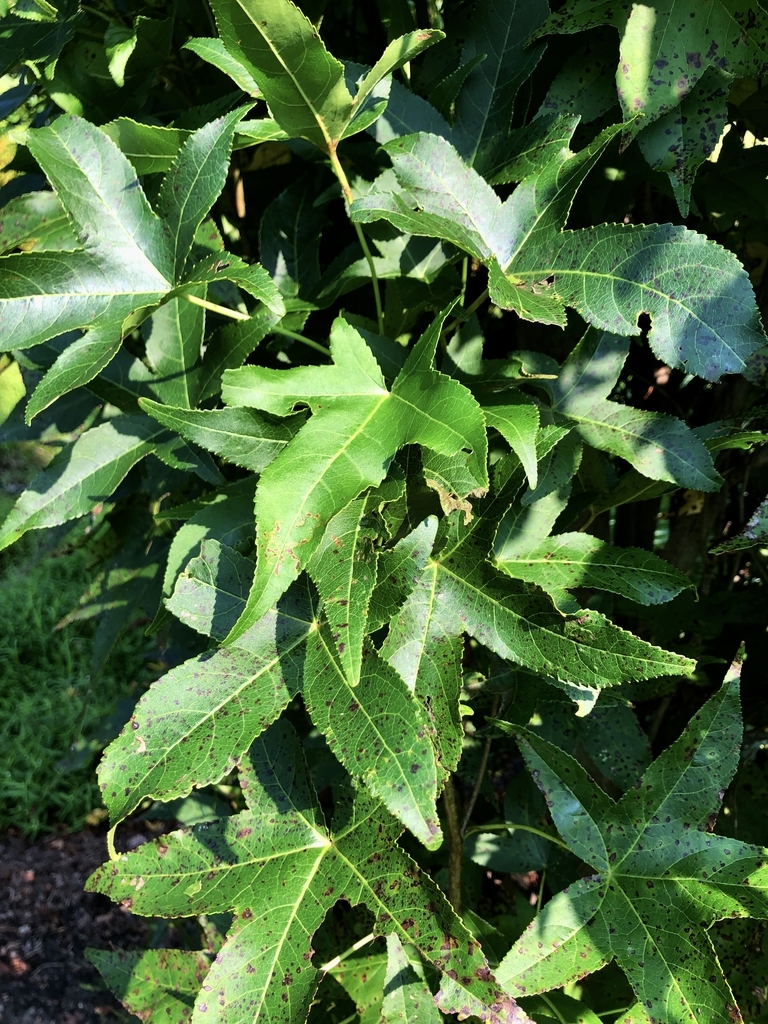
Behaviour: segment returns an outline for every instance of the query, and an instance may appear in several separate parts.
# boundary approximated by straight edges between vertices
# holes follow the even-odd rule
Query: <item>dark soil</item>
[[[11,834],[0,836],[0,1021],[4,1024],[116,1024],[137,1019],[126,1013],[104,987],[95,968],[83,957],[86,947],[131,949],[148,945],[153,922],[133,916],[100,894],[84,893],[83,886],[90,873],[108,858],[104,828],[45,837],[31,843]],[[137,831],[122,843],[125,848],[134,848],[158,833],[144,822],[145,835]]]

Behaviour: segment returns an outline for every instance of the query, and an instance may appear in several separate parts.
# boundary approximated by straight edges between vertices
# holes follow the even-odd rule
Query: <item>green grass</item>
[[[96,750],[81,750],[79,765],[63,773],[56,765],[68,754],[73,743],[98,730],[126,697],[138,698],[144,687],[137,679],[148,675],[143,656],[149,644],[141,628],[128,632],[96,685],[91,688],[89,675],[90,649],[96,623],[79,621],[60,631],[53,630],[58,620],[73,607],[91,577],[81,551],[63,557],[47,558],[22,565],[15,560],[5,566],[0,577],[0,708],[0,829],[16,827],[29,837],[58,826],[79,827],[102,804],[95,776]]]

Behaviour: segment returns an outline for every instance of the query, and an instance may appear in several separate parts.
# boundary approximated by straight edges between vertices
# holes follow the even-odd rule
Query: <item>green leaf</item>
[[[383,147],[392,160],[401,191],[374,191],[356,200],[350,209],[353,219],[364,223],[385,217],[400,230],[447,240],[481,260],[487,261],[494,257],[504,266],[510,261],[516,225],[511,200],[503,204],[479,174],[463,162],[455,147],[437,135],[414,134],[394,139]]]
[[[225,182],[235,129],[247,108],[239,108],[222,119],[210,123],[194,133],[186,140],[165,177],[157,201],[158,214],[169,224],[170,232],[171,272],[175,281],[181,278],[198,229],[221,192]]]
[[[200,543],[200,553],[188,563],[183,573],[178,576],[173,594],[166,602],[166,607],[183,622],[199,633],[216,638],[225,636],[240,613],[247,597],[253,574],[253,563],[238,553],[235,549],[212,538],[204,538]]]
[[[492,160],[495,148],[505,140],[512,118],[517,92],[536,67],[544,51],[541,45],[527,46],[528,38],[541,24],[548,15],[548,4],[543,0],[481,0],[473,17],[469,36],[462,52],[462,62],[471,61],[481,54],[487,55],[470,73],[457,98],[455,106],[454,139],[457,148],[468,164],[484,174]]]
[[[544,542],[505,558],[502,550],[495,563],[511,576],[535,583],[554,595],[576,587],[587,587],[616,593],[642,605],[660,604],[671,600],[685,589],[694,586],[685,574],[654,554],[638,548],[618,548],[585,533],[569,533],[553,536]]]
[[[532,994],[559,986],[593,971],[615,957],[650,1017],[675,1023],[694,1019],[710,1022],[725,1020],[735,1001],[717,961],[707,929],[715,919],[768,914],[768,876],[763,849],[710,834],[722,796],[737,767],[742,733],[736,674],[730,674],[721,688],[694,717],[678,740],[650,765],[640,782],[615,803],[598,788],[578,762],[530,732],[523,732],[519,741],[529,767],[546,796],[558,831],[573,851],[599,872],[576,882],[549,902],[499,966],[498,975],[509,992]]]
[[[448,139],[452,137],[452,129],[443,116],[428,102],[420,96],[393,79],[390,83],[388,105],[379,118],[369,126],[368,131],[381,146],[395,138],[418,132],[430,133]]]
[[[96,505],[108,500],[131,468],[153,450],[165,432],[144,416],[119,416],[86,431],[73,443],[63,449],[32,481],[18,499],[0,527],[0,550],[10,545],[30,529],[40,529],[60,525],[90,512]]]
[[[22,61],[39,61],[47,65],[55,61],[65,44],[70,40],[83,16],[74,1],[60,3],[56,22],[52,23],[48,21],[32,22],[23,20],[12,11],[8,13],[4,12],[3,24],[0,30],[0,74],[6,74]]]
[[[222,376],[225,370],[239,368],[281,318],[281,314],[261,305],[255,309],[249,320],[230,322],[209,337],[203,357],[200,385],[201,400],[218,395],[221,389]]]
[[[190,50],[202,59],[217,68],[232,79],[239,88],[244,92],[255,98],[262,98],[261,90],[245,64],[237,59],[225,46],[222,39],[199,37],[190,39],[181,48]]]
[[[29,148],[54,187],[77,232],[80,248],[74,251],[21,253],[3,257],[0,290],[0,329],[12,348],[31,347],[73,329],[102,331],[93,341],[82,341],[73,356],[64,358],[32,407],[38,410],[71,387],[78,387],[105,369],[104,361],[113,350],[103,332],[127,334],[177,291],[196,292],[195,285],[231,279],[279,315],[284,312],[282,300],[264,268],[246,265],[236,257],[205,263],[183,281],[184,266],[198,229],[224,183],[234,130],[242,111],[217,120],[189,136],[171,166],[160,192],[159,205],[165,221],[154,214],[129,162],[106,134],[79,118],[63,116],[53,126],[29,132]],[[177,337],[176,353],[169,356],[173,372],[179,369],[180,348],[195,348],[194,340]],[[160,333],[167,331],[174,312],[163,310],[159,316]],[[194,351],[181,358],[182,365],[195,358]],[[161,355],[168,356],[168,344],[160,345]]]
[[[615,79],[615,60],[616,48],[607,31],[598,29],[592,32],[585,43],[570,56],[552,82],[533,123],[537,125],[546,114],[567,114],[580,116],[582,123],[590,123],[605,114],[619,103]]]
[[[200,989],[211,964],[210,955],[202,952],[173,949],[154,949],[143,951],[115,951],[88,949],[85,956],[99,971],[110,990],[129,1012],[146,1021],[166,1021],[170,1024],[190,1024],[194,999]]]
[[[360,677],[364,640],[368,632],[368,608],[376,582],[377,554],[373,546],[378,532],[367,511],[368,499],[357,499],[331,519],[320,543],[308,564],[308,572],[316,584],[323,601],[323,609],[328,621],[345,676],[351,686],[356,686]]]
[[[437,793],[437,775],[434,750],[429,738],[430,722],[426,710],[414,697],[398,674],[370,647],[364,651],[358,684],[353,687],[338,662],[329,628],[324,626],[309,642],[303,696],[312,720],[325,737],[331,750],[350,773],[361,779],[373,796],[379,799],[429,849],[437,849],[444,841],[435,805]]]
[[[274,118],[290,136],[303,138],[326,150],[340,139],[353,113],[353,101],[345,84],[344,65],[329,54],[311,22],[290,0],[215,0],[212,4],[222,42],[229,54],[242,64],[258,84]]]
[[[0,304],[0,324],[4,337],[14,339],[12,348],[31,346],[70,329],[91,327],[94,321],[121,323],[134,309],[158,303],[171,287],[171,263],[160,220],[155,216],[135,178],[133,168],[105,135],[78,118],[63,116],[53,126],[30,132],[28,147],[53,184],[60,199],[77,225],[90,225],[90,249],[71,252],[51,253],[35,252],[4,257]],[[78,239],[82,245],[87,239],[81,232]]]
[[[74,250],[79,246],[66,213],[55,192],[28,192],[13,199],[0,210],[0,251],[4,254],[18,248],[28,251],[51,251]]]
[[[344,990],[354,1002],[360,1019],[358,1024],[381,1024],[381,1011],[388,959],[386,952],[367,954],[361,951],[355,956],[343,959],[339,965],[330,969],[328,973]]]
[[[382,1024],[440,1024],[442,1018],[430,991],[423,978],[416,973],[397,934],[393,932],[387,936],[387,945],[388,957],[381,1017]]]
[[[542,674],[578,684],[600,688],[626,680],[692,671],[693,662],[648,644],[613,625],[601,615],[589,609],[572,618],[559,615],[540,591],[523,583],[516,583],[487,564],[483,548],[455,512],[439,529],[437,553],[426,557],[425,567],[406,602],[392,622],[383,653],[413,645],[416,666],[422,656],[428,662],[433,644],[440,648],[448,638],[469,634],[501,657],[516,662]]]
[[[647,339],[656,355],[670,366],[682,367],[708,380],[744,369],[746,358],[765,341],[750,283],[738,260],[704,236],[675,225],[644,226],[606,225],[574,231],[562,231],[576,189],[617,130],[615,126],[605,131],[579,155],[563,152],[540,172],[525,180],[503,204],[473,169],[466,167],[447,140],[421,134],[391,141],[385,147],[392,160],[400,190],[373,191],[352,203],[352,219],[365,222],[386,218],[400,230],[447,239],[488,265],[490,297],[502,307],[515,309],[522,317],[564,326],[564,306],[572,306],[594,326],[625,335],[638,335],[637,318],[647,312],[654,323]],[[690,302],[690,294],[703,296],[695,305]]]
[[[559,151],[569,146],[578,122],[577,114],[538,117],[529,124],[511,132],[505,146],[498,151],[496,162],[485,175],[490,184],[503,184],[520,181],[543,170],[546,165],[557,160]]]
[[[280,715],[301,686],[302,646],[315,625],[305,590],[286,596],[279,609],[266,615],[240,639],[238,647],[215,650],[184,662],[157,681],[138,703],[128,724],[107,750],[98,770],[103,797],[114,823],[122,819],[146,798],[169,800],[188,795],[192,789],[217,781],[234,767],[255,738]],[[173,610],[190,624],[217,629],[221,620],[216,613],[219,590],[218,581],[190,575],[183,579],[183,588],[174,598]],[[232,561],[230,557],[223,566],[222,599],[231,608],[231,566],[240,572],[243,559]],[[192,606],[193,616],[183,614],[183,608]],[[204,574],[200,562],[192,572]]]
[[[630,408],[608,400],[621,372],[629,350],[630,342],[615,335],[589,329],[564,363],[557,380],[546,385],[552,394],[553,408],[588,444],[623,458],[642,474],[653,479],[669,481],[691,489],[707,491],[719,490],[723,483],[703,442],[699,440],[685,423],[669,415]]]
[[[170,916],[235,911],[235,920],[224,945],[196,1002],[195,1017],[219,1023],[245,1016],[256,1022],[286,1015],[286,1001],[292,1019],[305,1019],[318,975],[311,963],[311,939],[327,913],[340,900],[366,904],[375,917],[377,934],[396,933],[401,943],[409,943],[440,973],[441,987],[435,999],[443,1013],[473,1014],[489,1024],[524,1024],[525,1018],[513,1000],[499,991],[480,949],[435,885],[397,845],[399,826],[364,794],[339,801],[330,835],[307,775],[299,743],[290,725],[281,720],[253,745],[241,768],[249,810],[220,821],[165,836],[99,869],[87,882],[88,890],[103,892],[118,901],[129,899],[133,913]],[[202,884],[213,873],[216,885]]]
[[[108,325],[103,328],[94,328],[64,349],[33,392],[26,409],[26,422],[30,423],[32,419],[64,394],[88,383],[114,358],[121,345],[120,329],[116,325]]]
[[[200,306],[183,299],[172,299],[157,310],[142,326],[146,359],[155,373],[152,389],[164,402],[190,409],[196,405],[199,398],[199,383],[202,370],[202,352],[205,328],[205,311]],[[198,298],[205,298],[205,288],[195,289]]]
[[[561,991],[550,993],[547,997],[533,996],[524,1000],[524,1007],[527,1013],[536,1015],[537,1020],[555,1021],[559,1024],[600,1024],[601,1019],[595,1012],[582,1002],[565,994]],[[621,1024],[628,1024],[623,1015],[619,1017]]]
[[[142,409],[159,422],[189,440],[229,462],[260,474],[266,467],[288,444],[303,422],[303,417],[299,416],[286,420],[275,422],[250,409],[237,407],[215,410],[208,410],[177,408],[159,404],[142,398],[139,403]]]
[[[485,426],[480,409],[465,387],[432,369],[435,347],[446,312],[423,335],[389,392],[379,368],[360,334],[339,318],[331,333],[332,366],[271,370],[251,366],[225,374],[224,399],[230,404],[260,408],[277,415],[288,415],[297,403],[308,403],[314,412],[287,448],[262,474],[255,499],[258,559],[254,584],[244,616],[230,639],[234,639],[260,617],[310,559],[330,519],[369,485],[381,483],[392,458],[403,445],[418,442],[440,454],[451,455],[470,449],[469,467],[480,489],[487,482]]]
[[[268,205],[262,217],[259,233],[260,258],[262,263],[284,297],[309,299],[321,276],[319,254],[321,236],[329,221],[325,209],[314,204],[307,179],[302,179],[289,187]]]
[[[168,172],[180,149],[191,133],[184,129],[139,123],[127,117],[121,117],[101,126],[101,130],[113,141],[130,161],[138,175]]]
[[[359,111],[375,87],[382,79],[411,60],[420,53],[446,37],[444,32],[437,30],[417,30],[400,37],[389,43],[381,57],[361,81],[354,99],[354,105]]]
[[[256,482],[253,476],[228,485],[201,507],[197,508],[187,519],[173,538],[169,551],[163,585],[163,596],[168,598],[172,594],[177,578],[205,539],[211,538],[230,546],[251,546],[255,529],[253,519],[253,500]]]

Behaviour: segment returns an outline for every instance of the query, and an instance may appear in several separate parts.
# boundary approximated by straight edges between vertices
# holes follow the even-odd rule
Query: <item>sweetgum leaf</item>
[[[682,99],[679,107],[663,115],[638,134],[638,144],[651,168],[668,173],[681,216],[686,217],[689,211],[692,186],[699,168],[714,151],[728,119],[728,80],[711,68],[696,84],[690,93]]]
[[[380,484],[395,453],[406,444],[419,443],[441,454],[452,455],[467,449],[469,468],[479,489],[487,487],[485,422],[478,404],[461,384],[435,371],[431,365],[446,310],[421,337],[389,392],[379,367],[360,334],[340,318],[335,322],[331,337],[332,366],[271,370],[252,366],[226,373],[222,396],[231,405],[260,408],[277,415],[287,415],[299,403],[308,403],[314,413],[285,450],[267,467],[260,480],[255,501],[258,559],[253,589],[244,616],[229,639],[236,638],[266,611],[311,557],[329,520],[368,486]]]
[[[530,549],[516,552],[511,558],[505,558],[503,552],[496,557],[496,564],[512,577],[536,583],[548,592],[557,595],[561,591],[577,587],[587,587],[613,592],[645,606],[670,601],[685,589],[694,586],[687,576],[658,556],[639,548],[619,548],[584,533],[568,533],[554,536]]]
[[[387,936],[388,958],[381,1015],[382,1024],[441,1024],[441,1016],[434,1002],[429,988],[416,972],[411,964],[398,936],[393,932]]]
[[[242,767],[249,810],[220,821],[168,835],[97,870],[87,883],[88,890],[102,892],[117,900],[129,900],[133,913],[167,916],[233,911],[236,917],[226,941],[197,998],[192,1021],[226,1021],[247,1015],[250,1021],[304,1020],[315,989],[317,972],[311,963],[311,938],[327,913],[339,900],[366,905],[376,917],[375,932],[397,935],[401,943],[410,943],[440,973],[441,987],[435,999],[443,1013],[473,1014],[489,1024],[524,1024],[528,1020],[514,1001],[499,990],[480,949],[437,887],[397,845],[400,826],[364,793],[339,801],[330,834],[306,773],[300,744],[289,723],[280,721],[255,742]]]
[[[768,13],[760,6],[740,9],[729,0],[715,0],[704,9],[694,0],[661,0],[653,6],[655,17],[648,18],[649,7],[621,0],[617,3],[594,3],[589,0],[571,0],[551,16],[535,34],[537,38],[554,33],[575,33],[603,25],[613,25],[626,41],[638,34],[641,22],[646,26],[641,59],[618,65],[616,76],[620,99],[626,118],[634,117],[639,109],[650,120],[654,120],[678,105],[711,66],[730,76],[761,75],[768,64]],[[637,19],[638,29],[628,27]]]
[[[0,211],[0,250],[4,254],[20,247],[25,251],[38,250],[74,250],[79,246],[67,214],[54,192],[44,191],[27,193],[10,200]]]
[[[119,350],[122,342],[120,329],[117,324],[108,324],[101,328],[93,328],[66,347],[53,364],[35,389],[27,405],[25,417],[27,423],[62,395],[88,383],[112,360]]]
[[[377,534],[367,510],[367,499],[362,498],[352,502],[329,522],[324,535],[308,565],[308,572],[316,584],[323,601],[323,607],[347,681],[354,687],[359,682],[364,640],[368,631],[368,608],[376,582],[377,556],[374,545]]]
[[[430,722],[426,710],[412,694],[398,674],[370,647],[364,651],[358,683],[353,688],[336,659],[333,641],[326,626],[308,641],[303,696],[312,720],[325,736],[330,748],[350,773],[362,780],[373,796],[381,800],[392,814],[399,818],[420,841],[430,849],[440,847],[443,839],[435,805],[437,793],[437,775],[434,750],[430,740]]]
[[[238,60],[225,46],[221,39],[217,38],[198,37],[190,39],[183,45],[182,49],[189,49],[207,62],[211,64],[230,77],[245,92],[255,98],[261,98],[262,95],[258,85],[244,63]]]
[[[259,241],[261,262],[285,298],[309,298],[320,279],[319,247],[322,233],[329,223],[325,209],[314,204],[307,180],[303,179],[290,186],[268,205],[262,217],[259,232]]]
[[[114,822],[121,820],[146,797],[168,800],[187,795],[192,789],[218,780],[234,766],[259,734],[276,719],[301,687],[305,639],[315,627],[313,609],[306,590],[299,587],[282,601],[279,609],[264,616],[234,647],[212,651],[187,661],[158,680],[140,700],[123,732],[108,748],[98,770],[103,796]],[[220,627],[222,608],[233,608],[232,575],[245,573],[246,559],[226,557],[214,551],[213,575],[208,577],[204,558],[186,579],[187,586],[174,601],[174,611],[192,626],[213,631]],[[218,583],[219,566],[222,562],[222,583]],[[211,547],[205,557],[212,559]]]
[[[768,916],[768,854],[763,849],[711,834],[723,793],[737,768],[742,731],[736,674],[730,672],[722,687],[693,718],[679,739],[649,766],[639,783],[616,803],[599,789],[576,760],[530,732],[518,730],[521,746],[530,770],[548,801],[555,824],[570,848],[598,872],[568,887],[547,904],[500,965],[498,975],[509,992],[531,994],[566,984],[616,958],[650,1018],[669,1024],[699,1020],[710,1022],[726,1020],[735,1001],[718,963],[707,930],[711,922],[728,917]]]
[[[493,301],[525,318],[565,326],[564,306],[572,306],[593,326],[624,335],[639,335],[638,316],[649,313],[653,324],[647,339],[656,355],[670,366],[681,367],[708,380],[743,370],[747,357],[765,342],[751,284],[742,266],[731,254],[702,235],[676,225],[635,226],[607,225],[575,230],[562,230],[576,190],[618,129],[614,125],[578,155],[563,151],[540,171],[525,179],[503,204],[444,138],[422,134],[394,140],[385,147],[393,162],[399,189],[375,190],[353,202],[350,215],[361,223],[386,218],[400,230],[445,238],[489,265],[489,291]]]
[[[300,686],[308,711],[339,760],[377,796],[429,847],[442,841],[434,803],[436,796],[436,774],[427,713],[387,664],[369,647],[358,666],[358,677],[353,686],[333,650],[339,642],[326,624],[313,638],[307,621],[302,635],[309,641],[306,653],[293,642],[280,653],[283,660],[293,659],[291,669]],[[166,606],[183,621],[200,632],[222,638],[241,614],[253,572],[253,564],[231,549],[212,541],[205,541],[199,557],[191,561]],[[252,650],[252,629],[238,643]]]
[[[235,257],[196,268],[192,275],[185,274],[187,259],[201,223],[224,185],[235,128],[246,108],[241,108],[189,135],[171,164],[158,197],[159,216],[152,210],[131,165],[106,133],[79,118],[63,115],[51,127],[30,131],[28,147],[55,188],[58,200],[70,219],[80,247],[73,250],[24,252],[3,257],[0,291],[0,330],[13,348],[32,347],[70,330],[83,329],[95,335],[77,340],[71,353],[63,352],[40,385],[31,405],[30,418],[64,393],[99,376],[119,349],[119,340],[170,298],[169,308],[160,308],[147,352],[158,370],[157,395],[165,397],[161,384],[165,378],[167,395],[174,403],[197,400],[196,372],[178,379],[187,370],[194,371],[201,358],[203,311],[188,311],[174,299],[179,292],[203,299],[208,282],[231,279],[279,315],[284,313],[283,301],[263,267],[248,267]]]
[[[205,310],[185,299],[172,299],[159,308],[143,326],[146,358],[155,373],[152,390],[162,401],[188,409],[193,409],[199,399],[202,368],[202,354],[205,326]],[[188,290],[201,298],[205,298],[205,287]]]
[[[425,662],[436,644],[438,650],[448,637],[460,637],[466,632],[495,653],[540,673],[573,683],[600,688],[629,680],[692,671],[693,661],[655,647],[614,626],[600,614],[590,610],[568,619],[558,614],[537,588],[513,581],[486,563],[484,547],[456,513],[439,526],[437,553],[427,554],[425,567],[406,602],[391,623],[384,651],[388,658],[393,650],[424,647]],[[421,540],[429,552],[430,536],[425,532]]]
[[[764,544],[768,538],[768,499],[765,499],[757,508],[741,532],[712,549],[712,553],[721,553],[748,549],[755,546]]]

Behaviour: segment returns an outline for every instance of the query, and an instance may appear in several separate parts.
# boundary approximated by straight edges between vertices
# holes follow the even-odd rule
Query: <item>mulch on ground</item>
[[[130,949],[147,946],[152,922],[135,916],[98,894],[85,893],[82,889],[89,874],[107,859],[106,830],[91,828],[78,833],[45,836],[32,843],[12,834],[0,835],[0,1021],[4,1024],[112,1024],[137,1019],[125,1012],[103,985],[97,970],[83,957],[86,947]],[[142,832],[137,831],[123,841],[123,848],[134,848],[159,832],[144,822]]]

